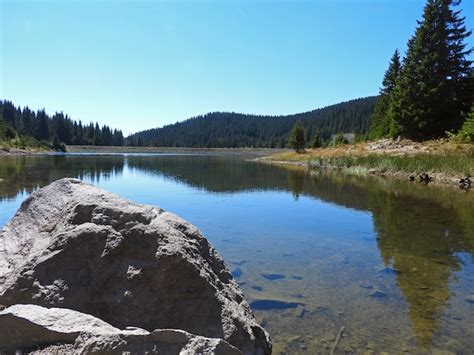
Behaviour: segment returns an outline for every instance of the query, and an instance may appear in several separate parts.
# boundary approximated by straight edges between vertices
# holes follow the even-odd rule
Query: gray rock
[[[211,338],[222,338],[246,353],[271,353],[271,342],[267,333],[256,321],[241,291],[221,258],[196,228],[180,218],[157,207],[136,204],[75,179],[61,179],[37,191],[24,201],[14,217],[0,232],[0,303],[9,306],[18,303],[67,308],[92,315],[118,328],[134,326],[151,331],[158,329],[181,329],[187,332]]]
[[[0,351],[4,352],[23,351],[32,351],[36,354],[58,352],[90,353],[95,352],[112,352],[116,353],[128,351],[135,353],[155,352],[169,354],[242,354],[239,350],[221,339],[197,336],[181,330],[167,329],[161,329],[150,332],[137,328],[120,330],[101,320],[89,315],[63,308],[46,308],[34,305],[13,305],[0,313]]]

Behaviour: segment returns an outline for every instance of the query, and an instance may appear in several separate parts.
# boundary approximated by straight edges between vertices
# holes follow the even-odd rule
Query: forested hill
[[[121,130],[113,129],[106,125],[101,127],[96,123],[91,123],[83,125],[81,121],[74,121],[62,112],[49,116],[44,109],[36,112],[26,107],[23,108],[17,107],[10,101],[6,100],[0,100],[0,143],[21,147],[30,147],[41,146],[48,147],[52,144],[57,145],[60,143],[80,145],[100,145],[109,146],[113,145],[117,146],[124,145],[124,138]]]
[[[197,116],[184,121],[162,127],[139,132],[127,137],[126,142],[130,145],[192,147],[283,147],[287,146],[288,137],[291,130],[296,121],[300,120],[306,130],[307,142],[312,136],[314,131],[318,130],[322,139],[327,140],[333,134],[345,132],[364,134],[368,132],[370,125],[370,117],[374,109],[376,97],[370,97],[357,99],[298,114],[283,116],[271,116],[255,115],[224,112],[214,112],[201,116]]]

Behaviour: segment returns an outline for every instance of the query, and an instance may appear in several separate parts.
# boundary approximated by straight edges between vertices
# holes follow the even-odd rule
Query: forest
[[[413,35],[408,41],[405,57],[401,59],[399,51],[395,50],[383,79],[382,85],[372,119],[369,137],[373,139],[399,136],[418,141],[429,140],[456,134],[467,135],[474,134],[470,127],[474,127],[473,107],[474,99],[474,71],[472,67],[473,61],[469,59],[474,49],[468,47],[466,40],[472,33],[465,25],[465,19],[456,7],[461,2],[454,0],[428,0],[424,8],[423,16]]]
[[[303,113],[284,116],[270,116],[243,114],[231,112],[216,112],[194,117],[184,121],[162,127],[139,132],[127,137],[126,143],[133,146],[194,147],[259,147],[280,148],[288,146],[289,134],[295,122],[300,121],[305,129],[308,142],[316,130],[323,140],[329,140],[333,134],[348,132],[364,135],[368,132],[371,122],[370,117],[373,112],[377,97],[368,97],[349,101]]]
[[[64,144],[69,145],[87,145],[110,146],[120,146],[124,145],[124,138],[121,130],[113,129],[106,125],[100,127],[98,123],[90,123],[84,126],[81,121],[74,121],[65,114],[60,112],[50,116],[46,113],[44,109],[35,112],[27,107],[21,108],[16,106],[10,101],[4,100],[0,100],[0,141],[7,141],[20,148],[31,147],[35,147],[52,148],[56,150],[65,150]]]

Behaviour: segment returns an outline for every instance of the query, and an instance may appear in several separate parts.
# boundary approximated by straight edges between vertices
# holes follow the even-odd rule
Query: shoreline
[[[256,161],[271,164],[295,166],[313,171],[336,171],[347,174],[386,177],[418,184],[426,182],[420,181],[420,174],[427,173],[432,179],[428,183],[432,185],[447,186],[459,188],[460,179],[474,176],[474,144],[462,144],[446,141],[434,141],[419,143],[408,141],[394,141],[386,139],[374,142],[365,142],[337,147],[309,149],[302,153],[298,154],[294,152],[278,154],[254,159]],[[465,186],[467,191],[469,187]]]
[[[63,153],[50,150],[7,148],[0,149],[0,156],[29,156],[55,154],[105,154],[103,155],[112,154],[196,154],[194,155],[207,154],[238,155],[245,156],[262,157],[282,153],[289,152],[289,149],[273,148],[196,148],[174,147],[142,147],[120,146],[67,146],[67,151]]]
[[[7,156],[30,156],[34,155],[47,154],[52,152],[52,151],[36,149],[31,149],[9,148],[1,147],[0,145],[0,157]]]
[[[417,175],[415,175],[415,181],[410,181],[409,176],[414,175],[401,171],[392,171],[382,172],[375,169],[368,169],[362,166],[355,166],[347,168],[343,168],[329,165],[317,167],[318,168],[312,167],[307,163],[293,161],[287,160],[288,161],[280,160],[268,160],[264,158],[257,158],[253,161],[269,164],[291,167],[297,167],[302,169],[306,169],[310,171],[318,171],[339,172],[350,175],[361,175],[385,178],[392,178],[411,183],[422,184],[419,180]],[[428,173],[434,179],[428,183],[431,185],[444,186],[458,188],[459,177],[443,174],[445,173]]]
[[[290,151],[289,149],[261,148],[198,148],[176,147],[146,147],[120,146],[67,146],[67,153],[80,154],[150,154],[212,154],[235,155],[246,155],[262,157],[280,153],[284,153]]]

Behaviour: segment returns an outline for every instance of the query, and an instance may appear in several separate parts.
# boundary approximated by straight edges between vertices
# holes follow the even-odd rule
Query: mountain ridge
[[[259,115],[217,111],[192,117],[182,121],[160,127],[137,132],[128,136],[126,140],[127,144],[134,145],[177,147],[287,147],[287,138],[292,127],[297,120],[301,121],[306,130],[307,141],[309,141],[314,132],[318,131],[323,139],[329,139],[332,134],[344,132],[350,132],[358,134],[364,134],[368,132],[370,125],[370,117],[374,109],[377,96],[371,96],[351,100],[305,112],[287,115]]]

